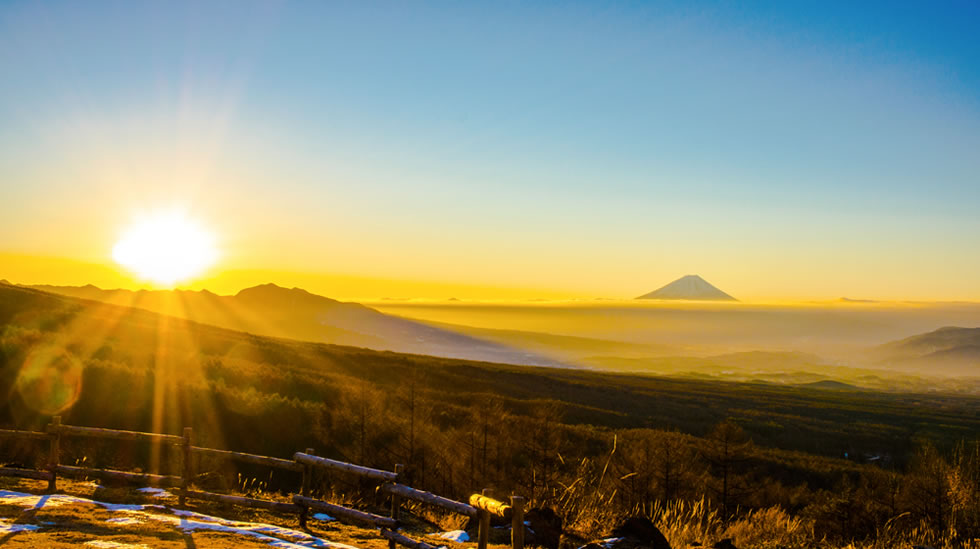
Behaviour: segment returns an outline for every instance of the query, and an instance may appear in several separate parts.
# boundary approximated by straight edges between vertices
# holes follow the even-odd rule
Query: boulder
[[[631,517],[626,519],[612,530],[611,537],[590,542],[582,547],[582,549],[671,549],[668,540],[650,520],[642,517]]]
[[[631,537],[612,537],[599,540],[593,541],[581,547],[580,549],[670,549],[670,545],[664,539],[662,543],[658,542],[647,542]]]
[[[670,549],[669,542],[659,529],[654,525],[652,521],[644,517],[628,517],[612,531],[612,537],[623,538],[631,538],[636,540],[644,546],[653,549]]]
[[[712,547],[714,549],[738,549],[734,544],[730,538],[725,538],[715,543]]]
[[[562,519],[551,508],[532,508],[525,513],[525,523],[526,527],[525,540],[526,545],[535,545],[549,549],[559,549],[562,532]]]

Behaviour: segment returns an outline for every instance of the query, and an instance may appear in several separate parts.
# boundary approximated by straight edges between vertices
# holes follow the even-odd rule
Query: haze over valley
[[[151,291],[105,290],[94,287],[32,286],[40,290],[157,312],[217,326],[263,335],[368,348],[501,363],[578,368],[791,384],[833,380],[865,387],[892,390],[921,390],[940,387],[975,393],[980,378],[977,330],[950,327],[980,325],[980,303],[873,303],[849,301],[776,305],[690,300],[660,300],[497,303],[382,301],[370,305],[338,301],[297,288],[287,289],[269,283],[223,297],[207,291]]]

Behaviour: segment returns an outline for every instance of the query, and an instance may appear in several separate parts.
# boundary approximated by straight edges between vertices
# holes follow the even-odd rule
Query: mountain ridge
[[[229,329],[269,336],[398,352],[474,360],[544,366],[570,366],[561,361],[542,355],[496,342],[384,313],[359,303],[340,301],[312,293],[300,288],[284,288],[271,282],[243,289],[233,295],[219,295],[207,290],[132,290],[118,289],[104,290],[90,284],[82,286],[27,285],[22,286],[42,291],[117,305],[138,308]]]
[[[960,373],[975,375],[980,369],[980,327],[971,328],[952,326],[945,326],[935,330],[880,345],[873,350],[873,354],[879,362],[893,364],[952,368]]]

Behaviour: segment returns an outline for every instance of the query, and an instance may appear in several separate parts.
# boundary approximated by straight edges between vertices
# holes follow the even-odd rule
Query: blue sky
[[[0,250],[98,260],[129,211],[167,202],[185,202],[224,232],[231,265],[509,287],[544,288],[598,295],[636,294],[693,271],[733,293],[763,297],[861,295],[883,297],[980,299],[974,280],[980,279],[980,153],[980,8],[971,3],[548,3],[130,2],[60,3],[6,2],[0,13],[0,196],[4,196]],[[49,228],[60,221],[91,227],[67,237]]]

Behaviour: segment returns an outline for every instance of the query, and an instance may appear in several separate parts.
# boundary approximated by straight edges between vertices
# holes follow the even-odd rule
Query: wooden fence
[[[48,491],[56,492],[58,475],[70,477],[86,477],[179,489],[178,506],[185,506],[188,499],[195,499],[297,514],[300,526],[306,528],[309,510],[324,512],[339,520],[378,528],[381,536],[388,540],[390,549],[400,545],[413,549],[436,549],[431,545],[408,537],[398,532],[402,500],[412,500],[477,519],[479,526],[477,542],[479,549],[487,549],[491,517],[496,516],[512,522],[512,549],[524,549],[524,498],[512,495],[509,504],[492,498],[489,490],[471,496],[467,504],[410,487],[400,482],[404,466],[396,465],[393,471],[381,470],[316,456],[313,449],[295,453],[292,460],[218,449],[194,446],[192,428],[185,427],[182,436],[66,425],[62,424],[60,416],[54,416],[43,432],[0,429],[0,438],[13,438],[48,442],[47,464],[43,470],[0,466],[0,475],[48,481]],[[147,474],[88,467],[61,465],[60,460],[62,436],[111,439],[154,443],[179,447],[183,457],[182,475]],[[241,462],[296,472],[302,475],[300,493],[293,494],[289,503],[194,490],[192,484],[195,477],[194,456],[204,456]],[[319,470],[337,472],[377,481],[381,491],[391,496],[390,516],[383,516],[311,498],[311,485],[314,472]]]

